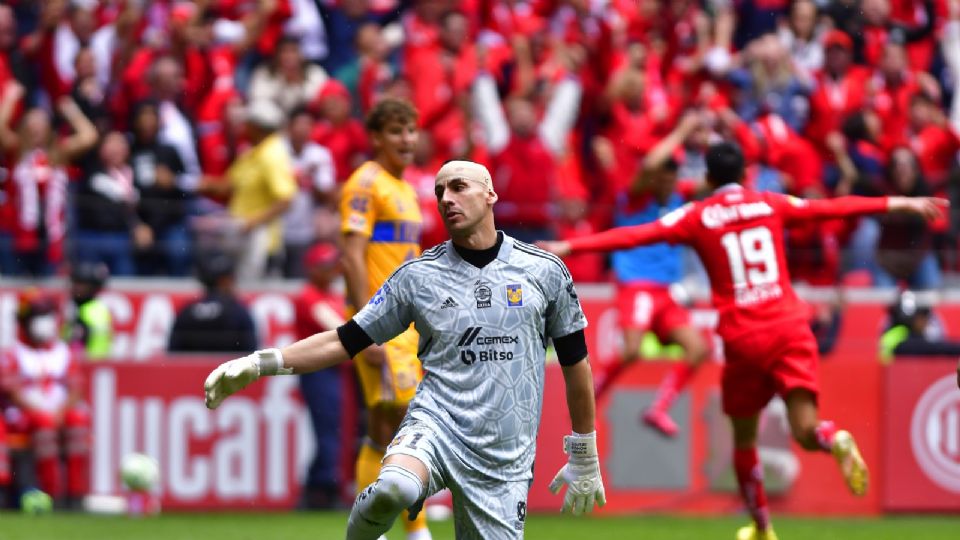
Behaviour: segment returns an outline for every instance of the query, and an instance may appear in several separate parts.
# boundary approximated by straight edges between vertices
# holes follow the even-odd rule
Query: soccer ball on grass
[[[137,492],[147,492],[153,490],[159,480],[160,473],[157,461],[151,457],[147,455],[139,453],[131,453],[124,457],[122,461],[120,470],[123,483],[129,490]]]

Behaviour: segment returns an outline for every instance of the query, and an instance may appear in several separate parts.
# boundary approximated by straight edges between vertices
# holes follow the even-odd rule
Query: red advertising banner
[[[958,389],[954,361],[908,360],[903,358],[889,367],[885,383],[883,406],[885,459],[883,473],[883,507],[895,511],[960,511],[960,393]]]
[[[89,365],[89,394],[93,423],[91,486],[94,494],[117,494],[120,490],[118,464],[129,452],[144,452],[159,460],[162,472],[161,494],[165,509],[262,508],[287,509],[295,507],[300,479],[314,448],[312,432],[299,396],[295,377],[274,377],[258,382],[210,412],[203,404],[202,382],[215,362],[179,359],[160,359],[146,363],[102,363]],[[609,504],[605,512],[669,511],[728,512],[740,508],[730,468],[731,448],[728,423],[719,410],[718,365],[707,365],[673,411],[683,431],[675,440],[662,438],[640,424],[638,415],[671,365],[658,363],[638,366],[625,374],[622,384],[598,405],[598,430]],[[870,514],[879,511],[879,494],[856,499],[847,493],[833,460],[826,454],[801,452],[790,440],[783,403],[776,400],[766,411],[761,432],[761,455],[775,513]],[[880,366],[849,363],[823,366],[823,415],[856,433],[865,457],[871,464],[880,464]],[[548,366],[543,419],[539,438],[536,477],[528,502],[531,510],[556,511],[562,499],[549,493],[546,487],[553,474],[565,463],[561,438],[570,431],[561,371],[556,364]],[[853,389],[848,382],[855,379],[860,383]]]
[[[143,452],[158,460],[161,470],[161,495],[164,508],[175,509],[250,508],[271,509],[289,509],[295,506],[300,480],[314,449],[313,434],[299,395],[296,377],[272,377],[254,385],[228,400],[214,412],[204,406],[202,387],[205,377],[217,363],[176,359],[141,364],[127,363],[107,363],[91,365],[88,374],[92,424],[91,489],[94,494],[116,494],[120,492],[119,463],[130,452]]]

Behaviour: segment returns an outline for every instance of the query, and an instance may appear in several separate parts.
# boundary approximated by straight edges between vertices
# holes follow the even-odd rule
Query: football
[[[141,492],[151,491],[156,485],[159,480],[159,466],[156,460],[147,455],[139,453],[130,453],[122,461],[120,470],[123,483],[129,490]]]

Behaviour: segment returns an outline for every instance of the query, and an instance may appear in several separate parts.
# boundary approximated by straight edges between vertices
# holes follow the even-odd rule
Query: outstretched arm
[[[614,251],[662,242],[670,240],[672,236],[668,228],[659,221],[640,225],[614,228],[602,232],[562,241],[538,241],[537,245],[541,248],[563,258],[573,253],[588,251]]]
[[[785,198],[781,210],[785,223],[789,225],[796,222],[823,219],[842,218],[868,214],[902,212],[918,214],[931,221],[942,217],[944,209],[949,206],[949,201],[941,198],[923,197],[870,197],[849,196],[830,199],[817,199],[811,200],[792,198]]]

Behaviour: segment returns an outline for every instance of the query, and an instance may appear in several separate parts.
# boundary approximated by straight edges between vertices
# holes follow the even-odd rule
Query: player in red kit
[[[80,367],[73,357],[67,344],[58,338],[59,322],[55,300],[35,290],[28,290],[21,297],[17,312],[19,339],[6,353],[2,360],[3,395],[7,429],[11,432],[29,433],[32,441],[39,487],[56,500],[64,502],[68,508],[79,508],[81,497],[87,493],[89,454],[89,413],[82,399]],[[67,480],[64,494],[60,460],[62,454],[66,455]]]
[[[776,539],[769,518],[756,446],[759,413],[776,393],[785,400],[793,436],[804,449],[828,451],[836,458],[850,490],[857,496],[866,493],[869,473],[850,432],[836,429],[832,421],[818,420],[818,346],[806,319],[807,311],[793,289],[788,274],[783,244],[784,228],[799,222],[896,211],[913,212],[935,220],[949,203],[943,199],[892,197],[843,197],[834,199],[804,200],[772,193],[750,192],[739,185],[744,175],[744,156],[737,145],[727,142],[711,146],[706,155],[708,185],[714,192],[706,199],[688,204],[649,224],[619,228],[566,241],[539,243],[543,248],[561,256],[583,251],[611,251],[660,242],[688,245],[695,249],[705,266],[711,282],[713,302],[719,313],[718,333],[723,340],[726,361],[722,375],[723,410],[732,420],[734,440],[734,465],[740,491],[755,523],[738,530],[737,540]]]

